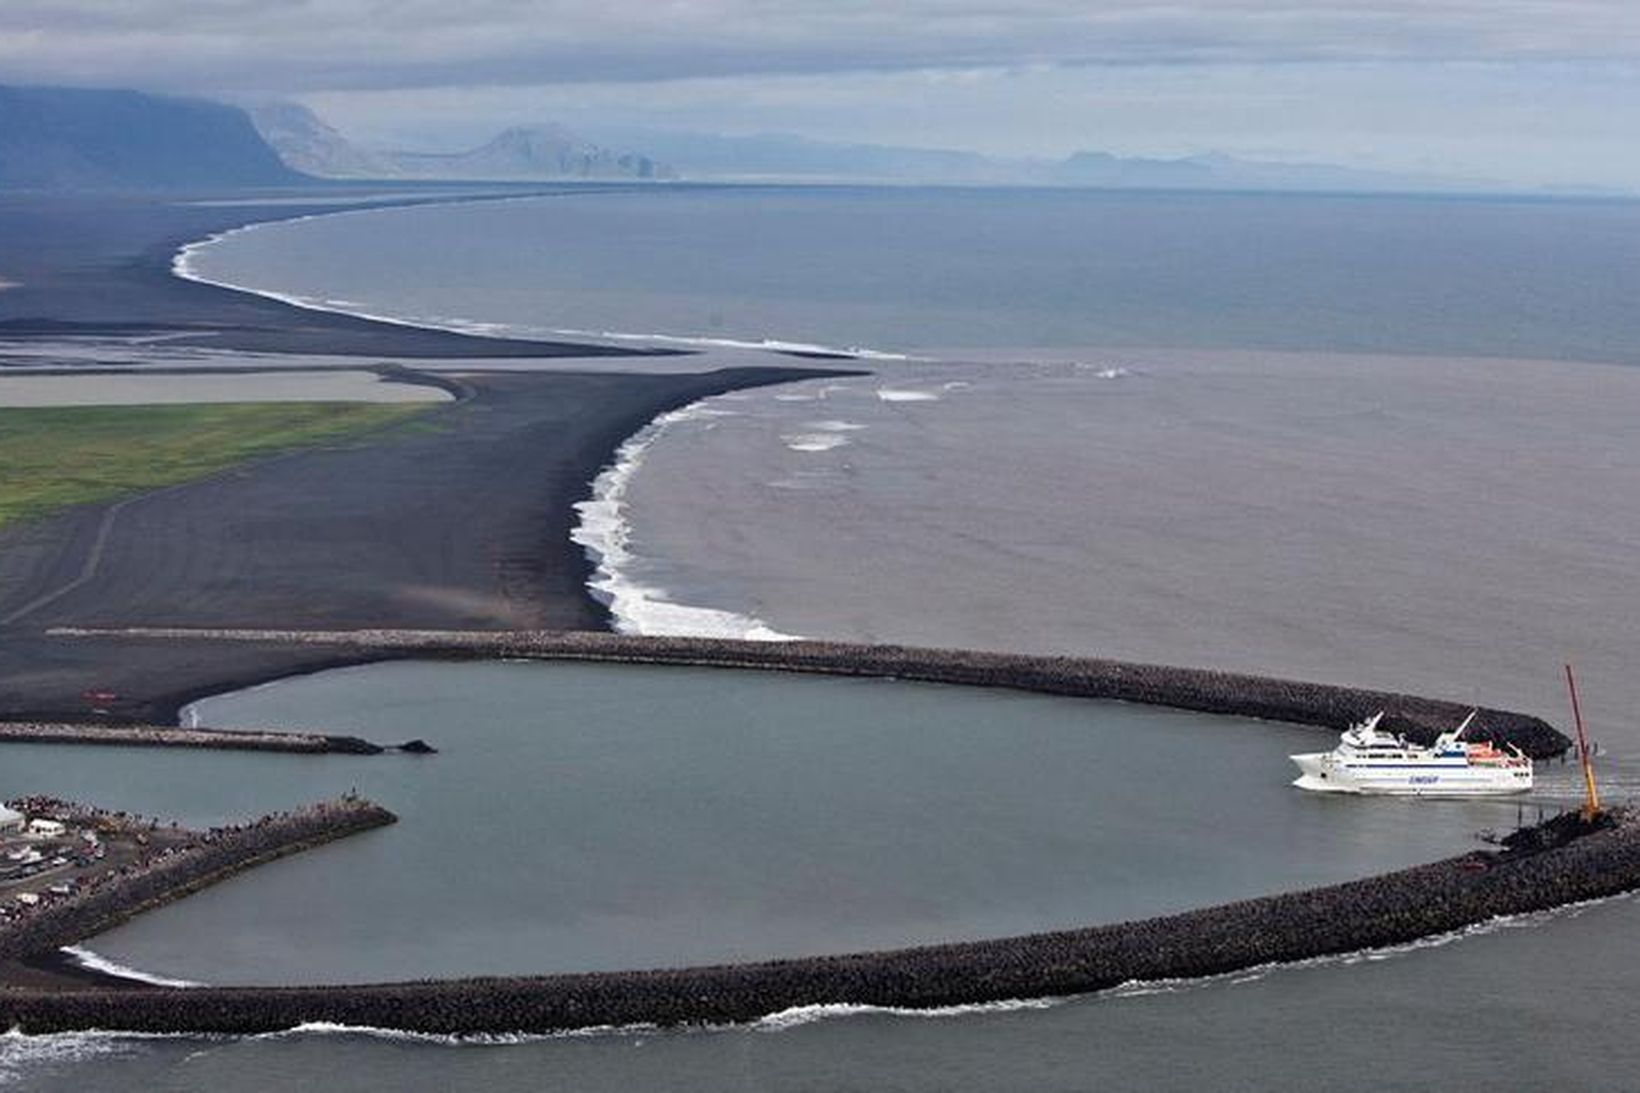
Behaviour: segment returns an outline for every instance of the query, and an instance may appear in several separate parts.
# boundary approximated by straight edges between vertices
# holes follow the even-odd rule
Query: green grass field
[[[403,421],[428,409],[427,405],[393,405],[354,403],[243,403],[217,404],[0,408],[0,525],[38,518],[72,505],[95,502],[204,477],[236,463],[337,438]]]

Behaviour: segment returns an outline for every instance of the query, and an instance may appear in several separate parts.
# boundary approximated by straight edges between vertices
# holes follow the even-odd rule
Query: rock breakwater
[[[82,941],[146,911],[200,890],[254,866],[360,832],[396,822],[397,816],[380,806],[353,796],[267,816],[250,823],[222,826],[195,833],[182,845],[169,846],[151,857],[108,872],[67,897],[44,903],[28,914],[0,925],[0,961],[33,957]],[[141,823],[128,815],[60,802],[31,799],[25,802],[31,814],[49,814],[77,823],[108,821],[124,826]]]
[[[327,987],[154,989],[124,991],[0,992],[0,1023],[32,1033],[94,1028],[154,1032],[261,1033],[318,1021],[452,1035],[555,1031],[598,1026],[736,1023],[816,1003],[924,1008],[1093,992],[1129,982],[1202,977],[1259,966],[1408,943],[1503,917],[1614,895],[1640,887],[1640,824],[1628,813],[1611,813],[1593,825],[1562,817],[1551,837],[1530,842],[1533,848],[1483,851],[1355,882],[1250,900],[1143,921],[988,941],[774,962],[670,970]]]
[[[43,722],[0,722],[0,743],[33,743],[175,747],[327,754],[335,753],[369,755],[383,753],[384,747],[356,737],[314,733],[261,730],[225,730],[152,725],[115,725]]]
[[[1117,700],[1317,726],[1337,730],[1382,710],[1386,727],[1425,743],[1460,723],[1472,705],[1393,692],[1191,668],[1154,665],[1087,657],[1051,656],[818,641],[769,642],[702,638],[654,637],[575,631],[444,631],[385,629],[340,631],[146,628],[105,629],[57,628],[54,635],[278,643],[335,647],[339,660],[420,656],[434,657],[556,659],[743,668],[879,677],[1005,688],[1071,696]],[[1564,754],[1571,741],[1539,717],[1482,707],[1479,722],[1494,743],[1515,745],[1535,759]]]

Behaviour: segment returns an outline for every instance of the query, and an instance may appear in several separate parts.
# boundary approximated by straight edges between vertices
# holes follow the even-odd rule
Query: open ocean
[[[704,350],[690,367],[762,357],[771,345],[862,349],[872,375],[725,395],[672,414],[633,439],[599,482],[578,535],[600,561],[597,588],[631,631],[844,637],[1104,655],[1239,669],[1484,701],[1566,721],[1558,670],[1569,655],[1579,666],[1611,796],[1625,800],[1640,781],[1639,585],[1632,579],[1640,536],[1640,204],[1626,202],[870,189],[605,188],[530,200],[350,213],[236,232],[186,254],[186,273],[320,306],[459,328],[537,335],[576,332]],[[636,1030],[507,1044],[452,1044],[352,1029],[215,1041],[89,1036],[0,1041],[0,1078],[39,1088],[506,1088],[1213,1089],[1640,1086],[1632,1025],[1640,1010],[1640,914],[1620,899],[1388,953],[1181,984],[935,1016],[804,1011],[747,1028],[661,1034]],[[1108,885],[1094,917],[1153,908],[1173,862],[1204,896],[1296,883],[1305,861],[1285,840],[1287,729],[1270,728],[1268,764],[1223,756],[1218,726],[1171,727],[1200,737],[1213,793],[1179,792],[1152,870]],[[885,857],[864,891],[829,886],[813,905],[869,908],[857,918],[721,920],[720,938],[637,916],[633,959],[782,945],[807,928],[818,947],[939,931],[903,912],[925,888],[957,929],[985,930],[1091,907],[1072,885],[1032,912],[986,905],[975,877],[920,873]],[[178,938],[230,934],[252,887],[278,905],[280,874],[270,869],[137,924],[105,954],[181,978],[255,976],[256,952],[183,957]],[[1368,824],[1333,863],[1378,863],[1466,838],[1468,822],[1427,803],[1393,803],[1415,833]],[[1052,859],[1051,794],[1011,828],[1028,854],[979,856],[981,879]],[[620,933],[581,906],[562,961],[615,959]],[[1076,846],[1101,810],[1132,802],[1092,778],[1064,837]],[[370,974],[444,972],[460,947],[432,944]],[[926,851],[963,861],[976,830],[933,825]],[[1017,771],[966,795],[981,814],[1024,792]],[[219,702],[305,702],[299,680]],[[592,847],[576,863],[588,876],[635,882]],[[1247,814],[1184,837],[1210,806]],[[313,874],[360,842],[290,864]],[[845,795],[830,825],[868,806]],[[727,843],[732,862],[768,850]],[[360,680],[356,704],[382,688]]]

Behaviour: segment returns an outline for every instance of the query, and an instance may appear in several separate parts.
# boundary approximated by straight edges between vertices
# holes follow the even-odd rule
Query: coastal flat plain
[[[587,561],[569,539],[574,504],[622,440],[662,412],[732,388],[826,374],[819,370],[778,366],[726,368],[699,356],[695,370],[642,375],[561,370],[565,358],[646,361],[655,354],[609,346],[477,337],[306,309],[173,276],[171,258],[184,243],[255,220],[336,210],[327,200],[374,201],[371,193],[267,195],[267,204],[148,198],[8,196],[0,199],[0,245],[13,286],[0,296],[0,338],[30,348],[72,342],[77,362],[95,367],[100,341],[127,356],[146,339],[160,339],[167,352],[191,344],[247,353],[244,368],[277,365],[283,354],[324,353],[376,368],[399,361],[555,360],[560,370],[498,372],[434,381],[462,392],[462,398],[379,435],[333,441],[125,501],[88,505],[0,529],[0,715],[65,717],[86,711],[86,691],[117,693],[105,707],[113,717],[166,721],[186,698],[335,661],[307,652],[63,641],[42,633],[54,625],[240,625],[290,627],[603,627],[605,612],[586,592]],[[426,198],[403,192],[379,197],[400,202]]]
[[[0,528],[0,678],[7,680],[0,713],[10,717],[57,716],[83,709],[86,690],[117,693],[111,713],[141,720],[167,720],[186,697],[323,664],[333,657],[312,651],[66,640],[41,633],[55,625],[116,626],[148,625],[355,628],[388,624],[418,628],[600,628],[602,610],[584,591],[588,563],[569,539],[573,508],[611,449],[655,415],[700,397],[735,387],[815,374],[769,367],[662,376],[502,373],[465,379],[470,395],[376,436],[330,442],[117,504],[80,506],[60,515]]]
[[[74,406],[18,409],[0,403],[0,462],[9,472],[0,486],[0,525],[38,518],[77,504],[92,504],[205,476],[238,462],[403,421],[415,408],[374,406],[362,403],[332,403],[208,406],[181,405],[128,407]]]

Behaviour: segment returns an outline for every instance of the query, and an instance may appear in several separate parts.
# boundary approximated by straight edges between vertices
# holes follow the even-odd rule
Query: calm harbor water
[[[1477,830],[1513,826],[1515,802],[1342,802],[1291,791],[1287,754],[1326,742],[1312,730],[1140,707],[941,686],[706,670],[583,665],[403,663],[325,673],[202,702],[195,711],[208,725],[314,725],[376,739],[429,738],[442,752],[429,760],[36,748],[7,761],[8,784],[199,823],[225,815],[245,817],[354,788],[400,813],[401,824],[273,865],[134,921],[95,940],[97,953],[143,970],[206,983],[331,982],[641,967],[768,958],[1020,933],[1138,917],[1370,874],[1468,849]]]
[[[1565,722],[1557,666],[1576,658],[1614,798],[1640,785],[1640,677],[1631,670],[1640,610],[1632,569],[1640,527],[1640,339],[1640,204],[1620,202],[831,190],[678,189],[345,215],[240,233],[191,256],[196,274],[343,309],[526,333],[587,330],[695,339],[726,363],[733,343],[802,342],[909,354],[919,360],[872,359],[873,377],[736,394],[692,408],[634,446],[588,516],[589,542],[620,545],[601,580],[631,630],[757,631],[1081,652],[1271,672],[1508,704]],[[406,813],[402,826],[258,872],[95,942],[134,965],[215,981],[394,968],[529,970],[847,946],[1123,917],[1445,854],[1479,827],[1513,823],[1450,805],[1314,801],[1287,790],[1286,751],[1320,742],[1302,731],[1147,711],[864,683],[813,693],[758,677],[667,675],[600,691],[596,672],[536,689],[443,679],[430,691],[341,672],[212,701],[209,712],[472,744],[417,762],[187,756],[187,765],[36,752],[65,792],[122,791],[206,818],[358,785]],[[232,1040],[71,1037],[0,1041],[0,1078],[49,1089],[539,1088],[1177,1089],[1616,1088],[1632,1085],[1640,919],[1626,899],[1402,952],[1037,1006],[948,1016],[796,1015],[751,1029],[615,1033],[514,1044],[459,1045],[332,1030]],[[483,800],[507,830],[476,834],[463,810],[491,775],[528,788]],[[537,868],[441,870],[486,854]],[[1545,798],[1565,799],[1565,770],[1549,768]]]
[[[309,725],[379,737],[426,735],[443,750],[431,759],[274,756],[43,747],[18,750],[0,792],[28,787],[207,823],[355,787],[401,812],[401,824],[262,868],[95,939],[99,955],[147,970],[208,982],[300,982],[597,968],[824,951],[1112,920],[1355,876],[1465,849],[1480,828],[1512,825],[1513,802],[1334,801],[1290,790],[1286,754],[1325,739],[1310,729],[1138,707],[927,685],[704,670],[582,665],[401,663],[308,676],[205,701],[195,712],[220,726]],[[634,1030],[476,1045],[341,1029],[236,1039],[75,1036],[0,1040],[0,1074],[36,1088],[293,1089],[318,1081],[341,1088],[535,1087],[547,1077],[577,1088],[825,1087],[830,1088],[1084,1088],[1091,1078],[1166,1088],[1234,1087],[1301,1069],[1336,1023],[1426,1021],[1423,1045],[1359,1076],[1412,1081],[1433,1061],[1478,1078],[1522,1071],[1459,1033],[1478,1007],[1493,1035],[1516,1038],[1544,1021],[1585,1041],[1596,1034],[1545,1002],[1536,974],[1590,965],[1597,991],[1618,979],[1601,933],[1634,928],[1634,904],[1617,901],[1407,950],[1195,983],[1148,985],[1084,999],[1044,1000],[936,1016],[798,1011],[743,1029],[668,1033]],[[1545,798],[1569,792],[1568,772],[1552,769]],[[1346,1074],[1317,1088],[1367,1088]]]

